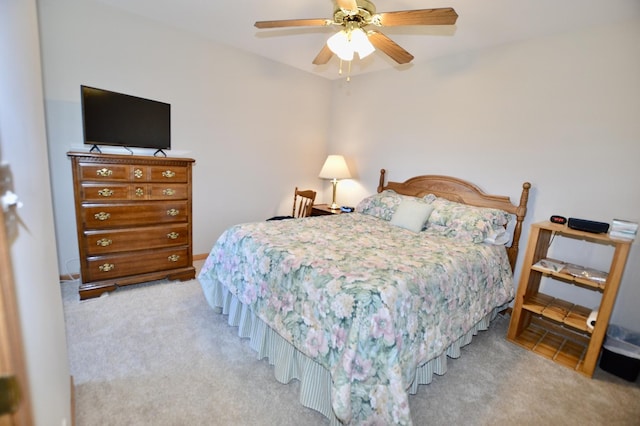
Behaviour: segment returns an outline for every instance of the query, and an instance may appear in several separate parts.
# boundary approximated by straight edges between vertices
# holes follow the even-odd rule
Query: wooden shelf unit
[[[632,241],[616,240],[611,238],[606,234],[595,234],[576,230],[546,221],[532,225],[514,306],[512,313],[507,339],[557,363],[573,369],[589,377],[593,375],[603,342]],[[539,260],[547,258],[547,252],[552,239],[555,235],[591,243],[614,246],[614,251],[605,283],[571,275],[562,271],[558,272],[548,271],[535,265]],[[597,321],[592,331],[587,328],[587,320],[592,309],[539,292],[541,277],[548,277],[558,282],[576,286],[601,293]]]

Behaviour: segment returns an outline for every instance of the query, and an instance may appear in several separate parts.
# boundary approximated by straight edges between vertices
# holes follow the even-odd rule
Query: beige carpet
[[[186,282],[165,282],[125,287],[103,297],[79,302],[76,282],[62,283],[71,370],[76,386],[76,425],[322,425],[327,423],[323,416],[298,404],[298,381],[283,386],[273,378],[273,369],[266,360],[258,360],[246,341],[237,337],[236,329],[226,324],[226,318],[215,312],[207,305],[197,280]],[[498,317],[489,331],[482,332],[463,350],[462,358],[449,361],[449,370],[410,398],[414,425],[480,425],[507,424],[530,425],[640,425],[640,383],[630,383],[598,369],[592,380],[513,345],[505,340],[509,317]]]

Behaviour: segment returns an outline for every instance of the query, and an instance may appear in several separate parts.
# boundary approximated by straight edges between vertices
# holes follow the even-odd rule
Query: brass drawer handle
[[[163,195],[167,196],[171,196],[175,195],[176,191],[173,189],[169,188],[162,190]]]
[[[113,195],[114,191],[108,188],[105,188],[98,191],[98,194],[103,197],[109,197]]]
[[[174,232],[170,232],[172,233],[167,234],[167,238],[175,240],[176,239],[179,237],[179,233]]]
[[[177,262],[180,258],[180,256],[175,254],[171,254],[173,255],[168,256],[168,260],[172,262]]]
[[[104,221],[109,219],[110,217],[110,213],[102,212],[100,212],[96,214],[95,213],[94,218],[97,220]]]
[[[143,171],[140,169],[135,169],[134,172],[134,176],[139,179],[142,178],[143,174]]]
[[[97,246],[106,247],[112,244],[112,240],[111,239],[103,238],[98,240],[97,241]]]
[[[112,264],[106,263],[104,264],[99,266],[99,270],[102,272],[108,272],[114,269],[116,265]]]
[[[180,213],[179,210],[175,209],[171,209],[166,211],[167,215],[172,216],[176,216]]]
[[[135,194],[137,197],[141,197],[144,196],[144,189],[139,187],[135,189]]]
[[[167,170],[162,172],[162,176],[166,178],[171,178],[175,177],[176,173],[170,170]]]
[[[111,169],[103,168],[96,170],[97,177],[98,176],[103,177],[108,177],[113,175],[113,171]]]

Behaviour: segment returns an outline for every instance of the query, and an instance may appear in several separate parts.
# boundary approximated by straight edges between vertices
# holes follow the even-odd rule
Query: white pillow
[[[416,232],[420,232],[423,228],[427,220],[434,209],[432,205],[419,201],[407,200],[406,199],[401,201],[389,222],[393,225]]]

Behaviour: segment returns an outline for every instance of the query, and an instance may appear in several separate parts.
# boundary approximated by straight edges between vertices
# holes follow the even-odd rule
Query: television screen
[[[170,104],[82,85],[81,90],[84,143],[94,145],[113,145],[131,147],[165,149],[171,149],[170,112]]]

